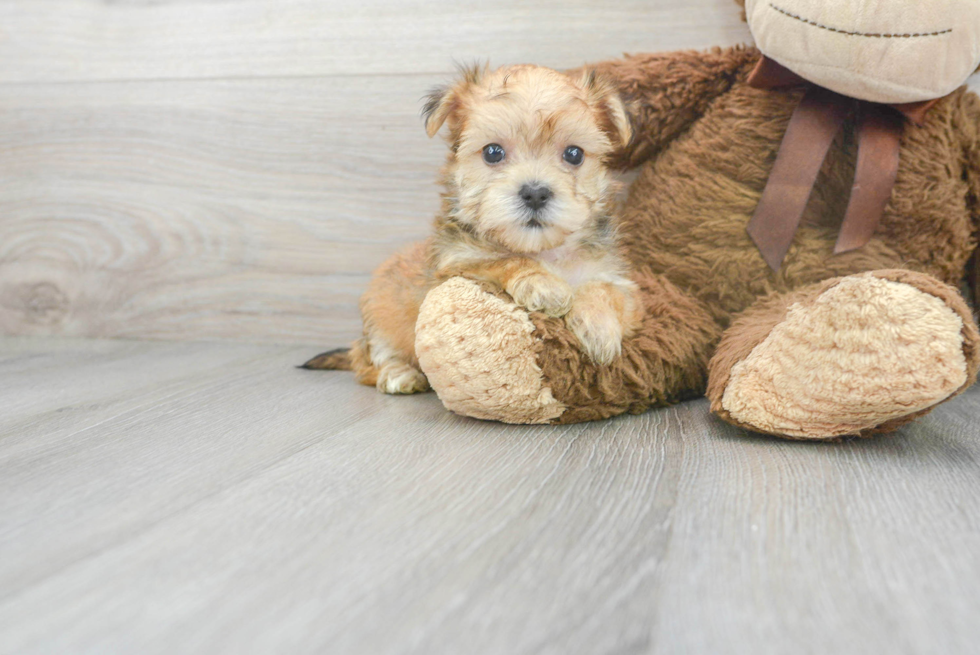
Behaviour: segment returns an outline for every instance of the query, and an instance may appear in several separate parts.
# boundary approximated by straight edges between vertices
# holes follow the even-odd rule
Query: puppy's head
[[[468,69],[454,86],[432,92],[423,112],[428,136],[433,136],[447,123],[451,153],[446,174],[452,219],[486,240],[518,253],[533,253],[556,247],[585,232],[599,220],[618,187],[605,164],[610,153],[630,141],[631,131],[623,104],[611,86],[590,73],[570,77],[551,69],[527,65],[507,67],[492,72],[477,68]]]

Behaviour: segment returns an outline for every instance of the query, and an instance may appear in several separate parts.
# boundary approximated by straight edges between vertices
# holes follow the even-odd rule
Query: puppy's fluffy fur
[[[422,115],[430,138],[446,124],[450,154],[442,173],[443,203],[432,237],[393,256],[379,268],[361,302],[365,333],[350,350],[325,353],[306,363],[307,368],[352,368],[360,381],[387,393],[412,393],[429,389],[414,352],[415,326],[420,306],[429,289],[456,274],[495,284],[528,310],[563,318],[587,354],[597,363],[607,364],[620,354],[622,341],[639,321],[635,285],[629,280],[614,239],[613,202],[619,187],[606,165],[611,153],[628,142],[632,133],[622,102],[610,87],[590,73],[571,76],[537,66],[510,66],[491,72],[483,68],[467,69],[455,85],[431,92]]]

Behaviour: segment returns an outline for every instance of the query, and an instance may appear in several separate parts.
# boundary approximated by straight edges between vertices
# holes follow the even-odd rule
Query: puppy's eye
[[[504,159],[505,153],[503,147],[498,144],[493,143],[486,145],[483,149],[483,158],[486,163],[491,164],[498,163]]]
[[[584,156],[583,150],[577,146],[572,145],[566,148],[563,153],[563,160],[568,163],[574,166],[578,166],[582,163]]]

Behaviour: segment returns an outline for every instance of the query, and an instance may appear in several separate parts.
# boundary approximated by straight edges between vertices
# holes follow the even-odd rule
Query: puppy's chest
[[[584,257],[582,252],[576,249],[568,248],[558,248],[536,254],[534,258],[548,270],[564,280],[573,287],[594,281],[607,281],[618,273],[615,263],[606,257],[597,259],[593,257]]]

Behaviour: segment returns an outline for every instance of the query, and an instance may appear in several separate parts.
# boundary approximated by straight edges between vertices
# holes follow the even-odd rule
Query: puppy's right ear
[[[453,85],[434,88],[425,98],[425,102],[422,113],[427,134],[430,138],[436,135],[441,127],[453,114],[462,109],[467,92],[480,82],[490,69],[488,64],[473,63],[469,65],[458,65],[458,81]],[[454,126],[451,120],[450,127]]]
[[[436,87],[427,94],[425,104],[422,111],[422,115],[427,134],[430,138],[435,136],[450,114],[459,107],[459,100],[456,89],[448,87]]]

